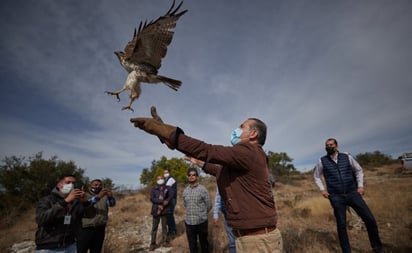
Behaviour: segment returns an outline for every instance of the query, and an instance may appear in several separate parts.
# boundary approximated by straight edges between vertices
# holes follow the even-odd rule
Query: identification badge
[[[71,222],[71,215],[65,215],[64,219],[64,223],[65,225],[69,225]]]

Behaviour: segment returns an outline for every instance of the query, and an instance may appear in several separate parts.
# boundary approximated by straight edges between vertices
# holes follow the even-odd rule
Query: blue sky
[[[128,93],[122,93],[120,103],[113,97],[106,95],[103,91],[119,89],[123,84],[127,75],[112,52],[124,49],[140,21],[155,19],[167,11],[172,1],[159,0],[75,1],[36,0],[26,1],[5,0],[0,2],[0,28],[2,34],[0,44],[0,109],[0,157],[13,156],[29,156],[42,151],[46,160],[55,154],[62,160],[73,160],[91,178],[111,177],[115,184],[133,188],[138,187],[141,169],[150,167],[151,161],[166,157],[182,157],[181,153],[170,150],[159,143],[158,139],[135,128],[129,122],[130,117],[149,116],[150,106],[156,105],[159,113],[167,123],[181,127],[187,134],[213,144],[230,145],[230,132],[248,117],[261,118],[268,126],[268,138],[264,147],[266,151],[285,152],[292,158],[295,166],[302,171],[311,169],[324,151],[324,141],[329,137],[337,137],[341,150],[355,154],[378,150],[395,158],[407,151],[412,152],[412,47],[412,2],[407,0],[323,1],[234,0],[184,1],[182,9],[189,10],[178,22],[173,39],[158,74],[181,80],[183,84],[178,93],[162,84],[142,84],[142,96],[132,104],[136,112],[120,111],[128,100]]]

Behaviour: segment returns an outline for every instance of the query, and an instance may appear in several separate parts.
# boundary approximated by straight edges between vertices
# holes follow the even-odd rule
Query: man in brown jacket
[[[266,138],[266,126],[261,120],[254,118],[249,118],[233,131],[231,141],[233,146],[212,145],[185,135],[181,129],[164,123],[157,114],[155,108],[152,107],[152,118],[132,118],[131,122],[137,127],[151,134],[158,136],[161,141],[167,144],[169,148],[181,151],[194,163],[201,166],[205,172],[216,176],[219,190],[227,210],[227,224],[232,227],[236,238],[236,246],[237,252],[282,252],[283,244],[280,231],[276,228],[277,220],[276,209],[272,192],[266,155],[262,148]]]

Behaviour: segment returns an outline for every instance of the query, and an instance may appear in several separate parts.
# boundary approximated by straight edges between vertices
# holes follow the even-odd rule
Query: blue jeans
[[[227,225],[227,222],[225,218],[224,221],[224,225],[229,241],[229,253],[236,253],[236,243],[235,241],[236,239],[233,233],[232,228]]]
[[[47,249],[35,250],[35,253],[76,253],[76,243],[74,243],[64,248],[58,249]]]
[[[382,246],[375,218],[360,194],[357,191],[346,194],[330,194],[329,199],[334,211],[335,216],[337,225],[337,230],[341,248],[343,253],[350,253],[351,249],[348,237],[346,226],[346,218],[347,206],[351,206],[363,221],[367,229],[370,243],[372,248],[374,252],[382,252]]]

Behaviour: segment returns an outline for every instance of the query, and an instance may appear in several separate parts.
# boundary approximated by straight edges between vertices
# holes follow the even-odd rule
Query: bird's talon
[[[134,111],[133,107],[132,109],[131,106],[125,106],[121,108],[123,109],[121,110],[127,110],[125,109],[130,110],[133,112],[134,112]]]
[[[120,101],[120,99],[119,94],[115,93],[116,92],[105,91],[106,94],[111,95],[116,95],[116,97],[118,101],[119,103]]]

